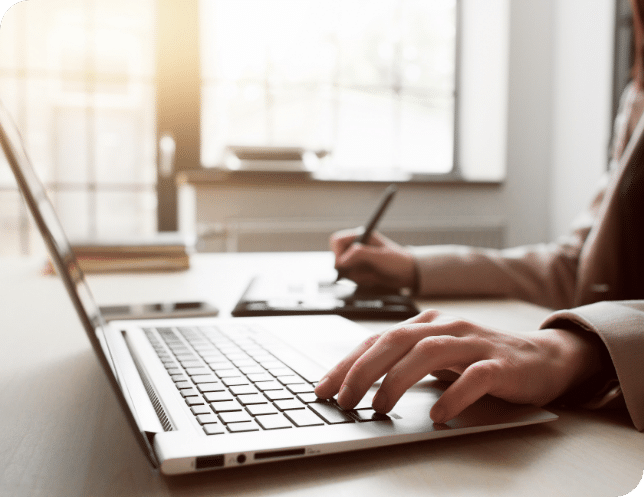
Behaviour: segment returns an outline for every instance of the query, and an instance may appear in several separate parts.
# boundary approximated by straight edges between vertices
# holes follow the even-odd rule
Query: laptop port
[[[300,449],[292,449],[273,451],[262,452],[254,454],[254,459],[258,460],[265,459],[284,457],[300,455],[305,455],[305,448]]]
[[[201,456],[196,458],[196,469],[207,469],[219,467],[224,467],[224,455],[213,455],[211,456]]]

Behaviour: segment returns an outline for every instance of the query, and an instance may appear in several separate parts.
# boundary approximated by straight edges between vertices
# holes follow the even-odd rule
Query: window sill
[[[383,173],[369,174],[369,171],[332,173],[328,172],[321,173],[306,171],[235,170],[221,168],[187,170],[177,173],[176,180],[178,185],[187,184],[198,184],[202,185],[219,183],[242,184],[258,184],[309,183],[368,184],[391,183],[461,185],[501,185],[504,181],[494,180],[467,180],[457,173],[439,174],[410,174],[392,171]]]

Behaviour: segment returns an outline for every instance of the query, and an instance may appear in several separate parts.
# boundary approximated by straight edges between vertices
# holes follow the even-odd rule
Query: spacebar
[[[284,347],[269,348],[269,352],[291,369],[307,381],[311,383],[318,382],[326,374],[327,370],[302,354],[292,349]]]

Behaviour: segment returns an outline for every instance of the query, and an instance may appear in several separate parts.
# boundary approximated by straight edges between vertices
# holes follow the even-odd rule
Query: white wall
[[[613,30],[615,9],[614,0],[557,0],[555,7],[555,30],[556,47],[554,65],[554,94],[550,221],[550,236],[557,236],[566,232],[575,215],[589,201],[599,177],[606,169],[611,130],[611,106],[613,47]]]

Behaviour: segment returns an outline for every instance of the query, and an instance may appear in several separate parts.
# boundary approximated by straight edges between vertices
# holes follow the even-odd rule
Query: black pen
[[[391,184],[385,191],[376,209],[368,221],[362,234],[353,241],[352,244],[356,243],[367,244],[373,232],[386,210],[398,189],[395,184]],[[344,273],[339,268],[336,282],[344,277]]]

